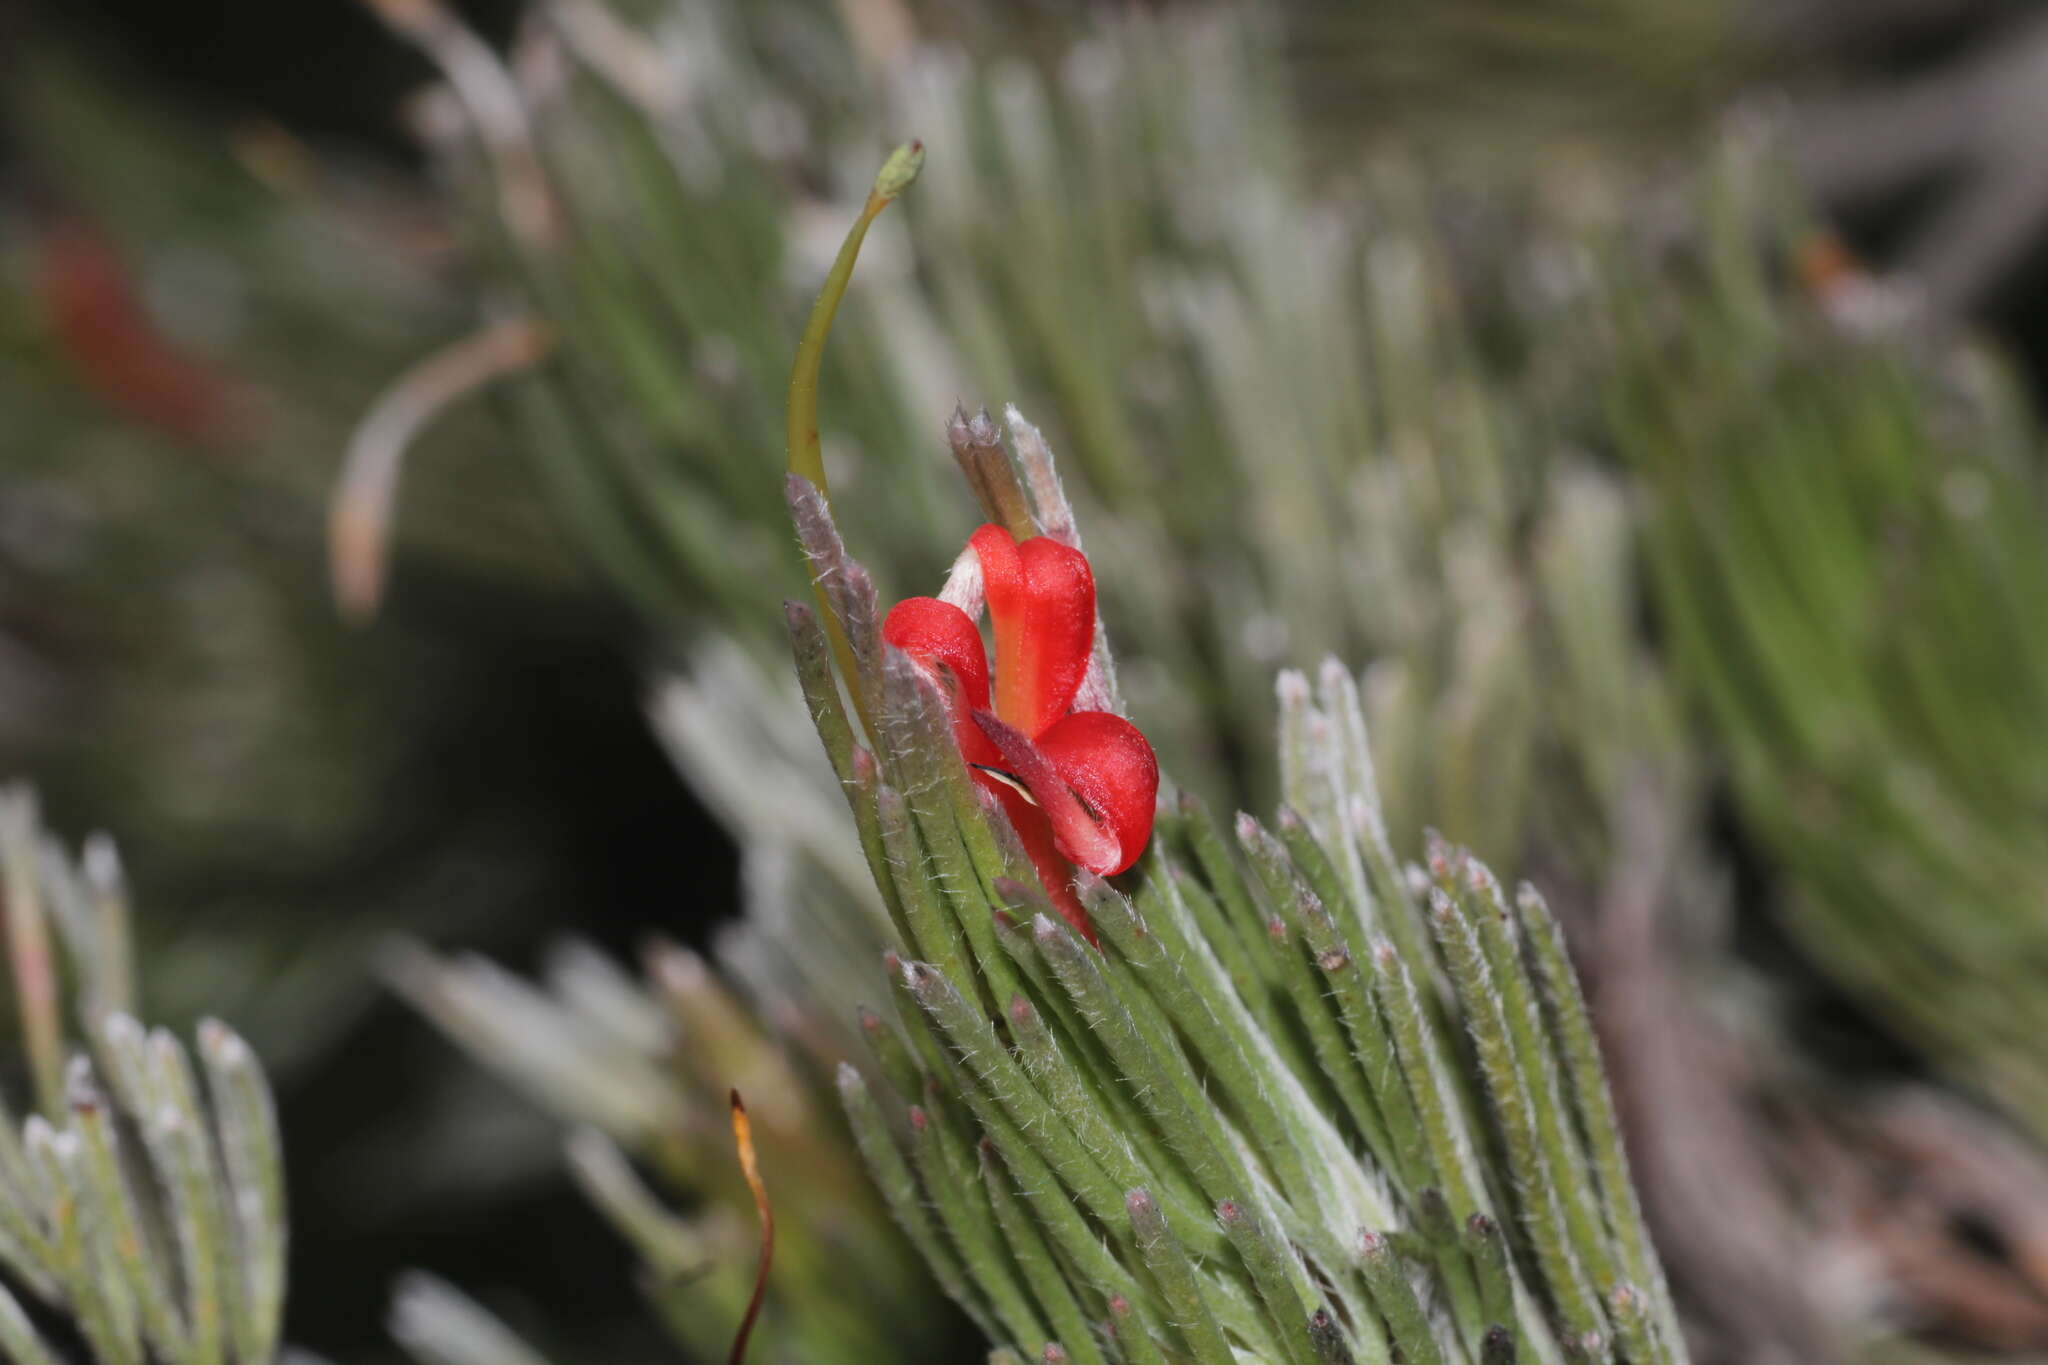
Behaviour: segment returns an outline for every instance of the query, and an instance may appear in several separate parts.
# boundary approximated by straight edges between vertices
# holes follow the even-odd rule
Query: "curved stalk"
[[[923,143],[915,140],[897,147],[882,167],[861,212],[844,241],[809,316],[791,372],[786,409],[787,470],[811,482],[829,507],[829,489],[822,457],[818,417],[819,383],[825,345],[870,224],[915,181],[924,161]],[[874,728],[844,630],[818,587],[814,585],[840,674],[868,734],[874,736]]]

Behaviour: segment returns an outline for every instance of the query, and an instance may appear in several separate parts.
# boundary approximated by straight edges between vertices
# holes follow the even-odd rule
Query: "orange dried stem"
[[[328,543],[330,574],[337,607],[351,624],[367,624],[376,614],[384,594],[399,477],[407,449],[429,421],[452,404],[496,380],[537,366],[551,350],[554,335],[544,323],[518,316],[490,325],[418,362],[385,391],[353,431],[329,506]]]
[[[730,1093],[731,1117],[737,1150],[744,1177],[753,1195],[762,1229],[762,1238],[754,1288],[729,1354],[729,1365],[742,1365],[753,1329],[762,1309],[773,1259],[774,1223],[772,1208],[760,1173],[749,1119],[740,1093],[734,1088]]]

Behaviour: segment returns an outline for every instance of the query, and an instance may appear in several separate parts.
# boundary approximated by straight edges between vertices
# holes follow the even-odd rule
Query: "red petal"
[[[1083,861],[1088,870],[1107,877],[1122,872],[1136,862],[1148,844],[1155,816],[1159,776],[1155,753],[1141,732],[1126,719],[1109,712],[1072,712],[1039,737],[1038,745],[1064,780],[1116,842],[1118,851],[1114,865],[1104,867]]]
[[[137,418],[187,440],[200,440],[219,433],[230,414],[232,395],[224,379],[172,344],[155,324],[132,271],[109,239],[87,220],[68,219],[54,225],[45,238],[39,268],[57,342],[98,394]]]
[[[986,737],[971,723],[971,714],[987,708],[989,701],[988,663],[982,637],[974,622],[961,609],[935,598],[915,597],[896,603],[884,621],[883,638],[937,677],[947,696],[956,735],[964,756],[971,762],[993,762],[996,758]]]
[[[1024,784],[1049,822],[1058,852],[1080,866],[1105,877],[1124,871],[1143,853],[1153,827],[1158,781],[1156,757],[1141,733],[1124,718],[1105,712],[1077,712],[1063,718],[1033,742],[986,711],[974,713],[974,720],[1001,754],[1010,771]]]
[[[1093,642],[1095,618],[1095,589],[1089,563],[1079,551],[1041,535],[1017,543],[1003,527],[991,524],[978,528],[969,542],[979,558],[995,637],[996,661],[995,676],[996,712],[1007,722],[1034,738],[1065,716],[1085,676]]]
[[[977,778],[995,793],[1030,859],[1052,907],[1092,945],[1099,946],[1098,939],[1074,888],[1074,868],[1057,849],[1054,834],[1043,810],[1014,788],[976,773]]]

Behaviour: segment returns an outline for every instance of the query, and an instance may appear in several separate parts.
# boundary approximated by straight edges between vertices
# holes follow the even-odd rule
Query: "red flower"
[[[1095,587],[1088,561],[1080,551],[1042,535],[1017,542],[1005,528],[990,523],[970,538],[993,627],[995,654],[992,711],[990,667],[979,629],[971,615],[952,603],[929,597],[908,598],[892,608],[884,624],[883,636],[930,673],[946,691],[960,750],[980,783],[1001,801],[1055,905],[1078,930],[1094,938],[1072,886],[1070,862],[1104,877],[1123,871],[1140,857],[1151,835],[1158,781],[1157,763],[1149,743],[1131,722],[1109,712],[1072,710],[1087,673],[1095,633]]]

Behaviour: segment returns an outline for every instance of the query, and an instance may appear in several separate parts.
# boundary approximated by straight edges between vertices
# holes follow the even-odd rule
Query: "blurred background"
[[[699,722],[779,669],[777,601],[803,585],[780,520],[780,390],[804,311],[875,163],[896,138],[923,137],[932,171],[874,243],[826,375],[827,452],[891,595],[932,590],[968,522],[940,434],[955,401],[1019,404],[1062,452],[1106,579],[1133,699],[1182,779],[1223,801],[1267,800],[1270,670],[1333,650],[1367,673],[1376,744],[1406,834],[1432,823],[1545,884],[1594,983],[1658,1236],[1709,1359],[2048,1357],[2048,566],[2038,399],[2048,375],[2048,21],[2020,0],[1454,0],[1258,6],[827,0],[371,0],[5,0],[0,6],[0,772],[35,781],[54,829],[114,833],[141,903],[145,993],[155,1018],[229,1017],[257,1044],[280,1092],[294,1215],[289,1340],[338,1361],[398,1360],[384,1321],[394,1280],[414,1266],[458,1282],[569,1361],[669,1358],[630,1251],[573,1188],[556,1115],[446,1041],[418,944],[549,972],[572,936],[625,965],[656,935],[727,955],[756,1014],[810,1066],[830,1051],[796,1014],[850,1026],[852,999],[777,1005],[720,928],[784,888]],[[374,612],[338,608],[327,543],[331,509],[353,493],[372,505],[385,566]],[[414,442],[363,426],[423,359],[482,336],[435,381]],[[376,471],[411,446],[389,502]]]

